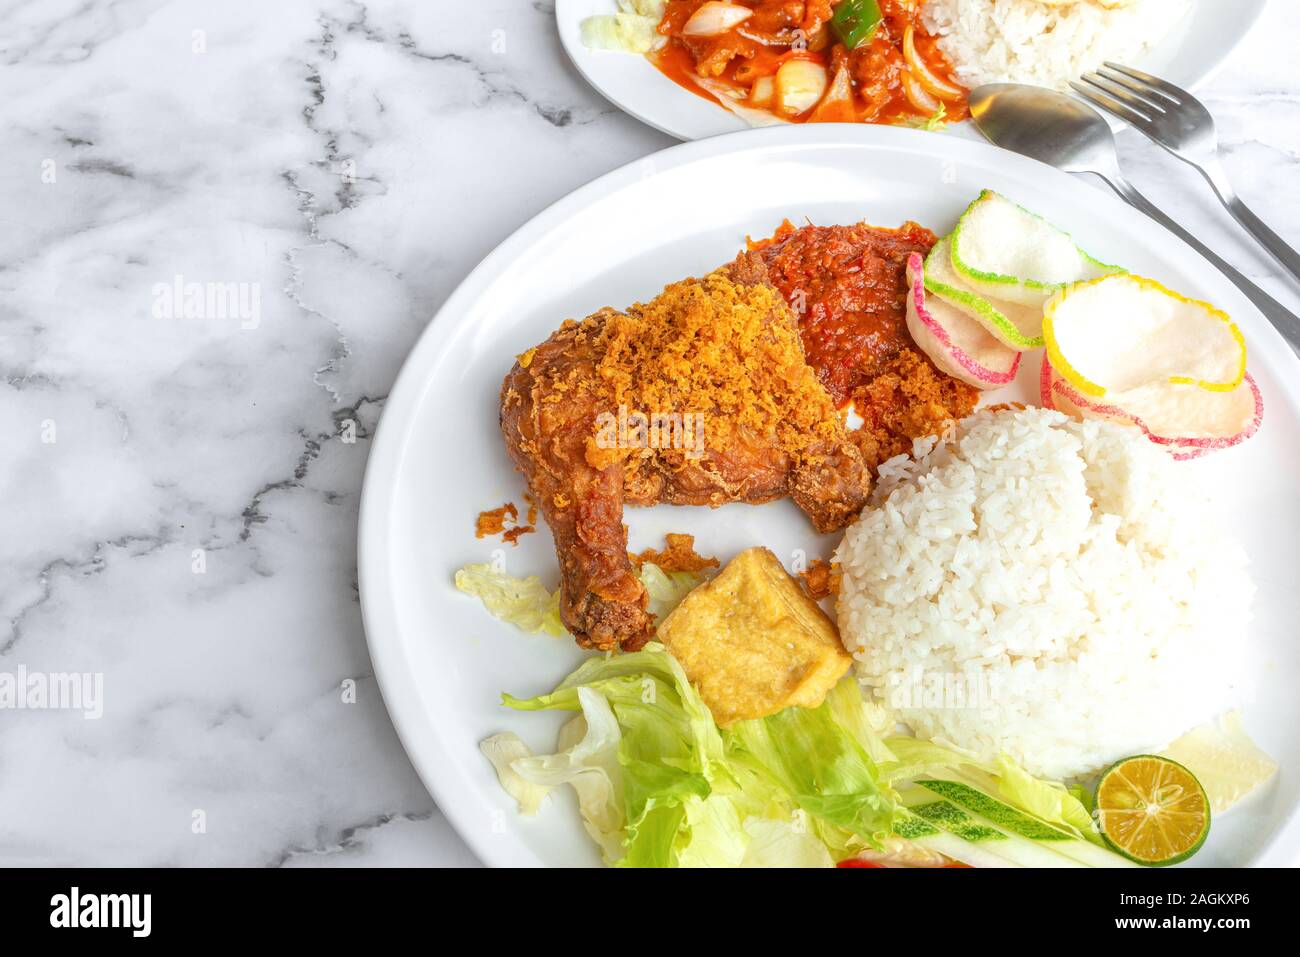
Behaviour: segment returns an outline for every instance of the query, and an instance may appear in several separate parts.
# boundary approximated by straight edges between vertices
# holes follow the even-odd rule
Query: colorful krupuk
[[[952,268],[973,291],[983,296],[1039,308],[1065,285],[1125,271],[1118,267],[1101,262],[1079,248],[1068,234],[995,192],[985,189],[960,217],[949,240]]]
[[[999,341],[981,324],[940,298],[926,295],[924,261],[919,253],[912,253],[908,261],[907,328],[917,344],[942,371],[979,389],[995,389],[1013,381],[1020,365],[1020,353]]]

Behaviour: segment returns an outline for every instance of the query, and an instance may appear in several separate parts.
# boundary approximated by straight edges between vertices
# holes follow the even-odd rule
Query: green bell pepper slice
[[[839,40],[847,49],[852,50],[865,43],[870,41],[883,18],[877,0],[842,0],[835,9],[830,22],[833,31]]]

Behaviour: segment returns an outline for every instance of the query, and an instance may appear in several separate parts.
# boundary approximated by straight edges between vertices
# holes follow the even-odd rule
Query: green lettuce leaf
[[[876,766],[861,743],[835,719],[835,702],[829,699],[816,709],[792,707],[764,718],[738,722],[727,732],[737,757],[788,794],[795,804],[813,816],[871,843],[877,843],[892,830],[893,801],[879,788]]]
[[[706,798],[689,800],[684,805],[685,820],[678,853],[678,867],[719,867],[732,868],[741,866],[747,855],[751,841],[735,803],[725,796],[715,794]]]
[[[994,764],[934,742],[884,734],[890,719],[865,701],[852,678],[843,680],[817,709],[791,708],[721,730],[679,664],[660,644],[652,643],[637,653],[590,657],[550,693],[526,699],[503,695],[504,703],[517,710],[563,710],[581,713],[562,729],[557,754],[513,759],[509,769],[542,788],[566,783],[576,788],[584,824],[610,863],[628,867],[763,866],[823,866],[857,854],[932,863],[937,853],[979,866],[1112,866],[1126,862],[1098,846],[1087,810],[1065,787],[1033,778],[1005,757]]]
[[[767,818],[749,818],[744,825],[744,832],[750,841],[739,866],[750,868],[834,868],[834,861],[826,846],[811,828],[797,825],[795,820],[778,820]]]
[[[882,779],[889,783],[908,781],[923,775],[966,766],[989,770],[991,766],[979,761],[974,755],[925,740],[903,736],[889,737],[885,743],[894,756],[894,760],[883,764],[881,768]]]
[[[526,700],[503,694],[503,702],[516,710],[590,710],[593,695],[605,702],[619,729],[616,754],[621,795],[622,848],[610,851],[608,804],[591,802],[603,818],[586,822],[589,832],[600,836],[608,860],[624,866],[702,866],[708,863],[772,862],[781,847],[799,860],[825,865],[833,851],[843,857],[889,834],[892,803],[877,785],[870,751],[884,748],[854,682],[842,682],[819,709],[794,708],[721,731],[676,660],[653,642],[639,653],[589,658],[552,692]],[[755,833],[765,841],[750,852]],[[601,740],[613,737],[606,728]]]
[[[856,682],[850,677],[839,682],[828,695],[826,701],[832,719],[854,738],[872,760],[878,764],[893,760],[895,756],[884,741],[883,732],[891,728],[894,722],[882,708],[869,702],[862,694]]]
[[[941,101],[935,111],[930,117],[901,120],[894,125],[934,132],[943,129],[947,124],[947,113],[946,106]]]
[[[629,822],[626,839],[627,854],[617,863],[621,867],[644,868],[670,868],[679,866],[677,839],[684,817],[684,808],[678,800],[654,804],[638,821]]]
[[[654,564],[647,562],[642,564],[639,577],[648,594],[647,610],[655,617],[657,622],[662,622],[693,589],[702,582],[704,577],[701,573],[685,572],[666,573]]]
[[[625,853],[619,856],[621,866],[675,866],[681,846],[677,835],[686,821],[684,806],[692,799],[703,800],[712,793],[711,781],[723,758],[722,740],[711,715],[675,659],[655,643],[638,653],[589,658],[551,693],[526,700],[503,694],[504,703],[518,710],[586,710],[585,699],[594,695],[604,702],[621,730],[616,753],[622,792],[622,819],[626,822]]]
[[[578,742],[566,750],[550,755],[519,758],[510,763],[513,771],[526,780],[546,788],[568,783],[576,792],[583,821],[588,832],[601,847],[607,862],[614,862],[623,855],[623,830],[625,822],[623,794],[623,776],[618,765],[618,755],[622,737],[619,724],[607,700],[600,693],[584,688],[574,692],[585,721],[585,732]]]

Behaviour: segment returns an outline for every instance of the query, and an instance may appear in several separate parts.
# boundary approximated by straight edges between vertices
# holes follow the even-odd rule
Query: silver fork
[[[1174,156],[1197,169],[1210,185],[1227,211],[1300,283],[1300,255],[1251,211],[1234,190],[1222,165],[1216,127],[1212,116],[1202,103],[1189,93],[1174,85],[1142,71],[1107,61],[1099,71],[1083,75],[1084,84],[1072,82],[1071,87],[1084,98],[1131,125]]]

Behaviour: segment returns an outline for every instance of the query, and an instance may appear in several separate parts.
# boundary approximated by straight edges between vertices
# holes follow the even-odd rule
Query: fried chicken
[[[606,308],[579,322],[568,320],[545,342],[521,355],[502,385],[501,424],[507,447],[553,532],[561,571],[561,616],[582,647],[634,650],[649,640],[653,625],[643,588],[629,560],[622,507],[661,503],[717,506],[729,502],[763,503],[789,495],[822,533],[849,525],[867,501],[871,478],[859,448],[849,436],[831,397],[807,363],[794,317],[757,256],[746,256],[707,276],[670,285],[655,299],[622,312]]]

